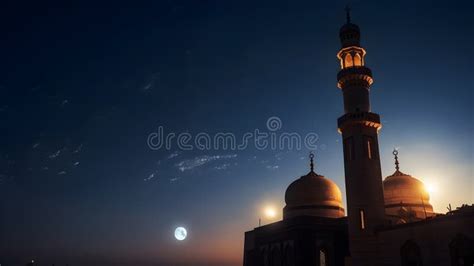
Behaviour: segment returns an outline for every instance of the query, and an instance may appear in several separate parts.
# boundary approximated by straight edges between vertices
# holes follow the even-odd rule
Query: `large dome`
[[[284,207],[283,214],[285,219],[297,216],[314,216],[334,218],[344,217],[344,209],[342,205],[342,198],[340,190],[336,184],[323,176],[317,174],[313,171],[312,171],[306,175],[301,177],[290,184],[285,193],[285,198],[286,206]]]

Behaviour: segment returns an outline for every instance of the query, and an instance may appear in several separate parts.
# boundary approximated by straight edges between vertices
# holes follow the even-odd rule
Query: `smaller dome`
[[[360,29],[358,25],[349,22],[349,23],[344,24],[340,29],[340,33],[341,35],[345,33],[352,32],[360,33]]]
[[[284,218],[288,218],[296,216],[303,216],[307,215],[334,218],[344,217],[344,209],[342,205],[342,195],[337,185],[332,181],[312,171],[306,175],[301,177],[290,184],[285,193],[285,199],[286,205],[284,209]]]
[[[403,173],[397,170],[395,173],[387,177],[383,182],[385,198],[385,204],[394,204],[402,202],[409,203],[407,202],[417,203],[421,203],[421,198],[425,203],[429,203],[430,198],[429,194],[425,188],[424,184],[419,180],[409,175]]]
[[[339,34],[341,42],[343,48],[351,46],[360,46],[360,31],[359,27],[355,24],[351,23],[350,13],[350,9],[346,6],[346,18],[347,22],[340,28]]]
[[[390,216],[405,218],[409,220],[414,220],[423,219],[434,215],[433,208],[429,201],[430,197],[423,183],[423,182],[412,176],[399,171],[398,152],[396,149],[393,153],[395,156],[396,171],[391,175],[385,178],[383,182],[385,208],[386,214]]]
[[[359,27],[355,24],[351,23],[345,23],[341,28],[339,34],[342,46],[343,47],[356,46],[360,46],[360,31]]]

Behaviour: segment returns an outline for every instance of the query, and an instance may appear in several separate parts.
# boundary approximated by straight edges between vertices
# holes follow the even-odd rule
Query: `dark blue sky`
[[[274,115],[282,119],[282,131],[319,134],[316,171],[335,181],[344,193],[342,151],[335,121],[343,112],[341,92],[336,87],[338,39],[339,28],[345,21],[344,2],[318,1],[283,2],[277,1],[151,1],[147,3],[92,3],[75,6],[63,3],[15,2],[0,4],[0,113],[2,137],[0,143],[0,264],[5,265],[22,265],[33,258],[42,265],[67,263],[71,265],[140,264],[239,265],[242,255],[243,232],[256,226],[263,206],[284,207],[284,190],[290,182],[308,171],[307,148],[296,151],[266,149],[181,151],[177,148],[152,150],[147,145],[147,136],[162,125],[167,133],[231,132],[238,136],[255,129],[266,130],[266,120]],[[391,149],[400,148],[401,169],[440,189],[431,197],[435,210],[443,212],[448,202],[457,205],[474,201],[473,188],[473,42],[472,7],[469,1],[352,1],[352,19],[362,30],[362,44],[367,50],[366,65],[373,70],[375,82],[371,91],[372,110],[382,116],[383,128],[379,137],[384,177],[393,171]],[[173,230],[178,224],[188,227],[189,239],[179,243],[173,239]],[[179,167],[190,166],[182,172]]]

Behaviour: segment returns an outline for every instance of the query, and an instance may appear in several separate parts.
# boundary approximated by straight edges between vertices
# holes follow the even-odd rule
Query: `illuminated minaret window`
[[[347,21],[340,29],[341,48],[337,55],[341,69],[337,76],[337,85],[342,91],[344,102],[344,113],[338,120],[338,130],[342,134],[344,155],[345,177],[347,200],[347,209],[349,228],[351,256],[355,260],[353,265],[371,265],[370,258],[366,255],[373,253],[371,242],[374,238],[376,229],[385,223],[384,202],[381,169],[378,148],[378,133],[381,127],[380,118],[378,114],[371,112],[369,96],[370,88],[373,83],[372,72],[366,65],[366,51],[360,44],[360,32],[359,27],[351,22],[349,9],[346,9]]]

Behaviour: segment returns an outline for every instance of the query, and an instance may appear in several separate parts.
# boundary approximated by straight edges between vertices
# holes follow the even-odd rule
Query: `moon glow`
[[[187,230],[183,227],[177,227],[174,232],[174,235],[177,240],[181,241],[185,239],[186,239],[187,235]]]
[[[264,211],[266,217],[269,218],[275,218],[276,214],[277,214],[275,209],[272,207],[267,207]]]

